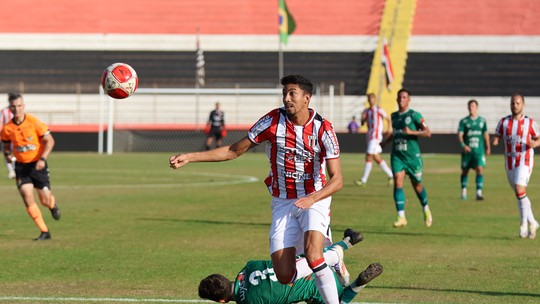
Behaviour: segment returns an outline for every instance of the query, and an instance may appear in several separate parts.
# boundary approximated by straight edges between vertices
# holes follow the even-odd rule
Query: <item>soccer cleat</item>
[[[362,272],[359,275],[356,282],[358,286],[362,286],[367,284],[374,279],[380,275],[383,271],[383,267],[381,264],[377,263],[372,263]]]
[[[389,177],[387,181],[387,186],[392,186],[394,184],[393,177]]]
[[[332,265],[332,267],[336,274],[339,281],[342,286],[348,286],[350,281],[350,275],[344,263],[344,251],[342,247],[338,245],[336,245],[329,249],[337,253],[338,257],[338,263]]]
[[[36,241],[49,240],[51,239],[51,235],[50,232],[41,232],[40,236],[34,239]]]
[[[528,237],[531,239],[535,239],[536,237],[536,233],[540,225],[538,222],[534,222],[529,225],[529,232]]]
[[[368,183],[365,183],[360,180],[355,180],[355,183],[357,186],[366,187],[366,184]]]
[[[528,232],[527,225],[525,224],[520,226],[520,230],[519,234],[520,238],[527,238],[529,234]]]
[[[398,216],[396,220],[393,224],[393,227],[400,228],[398,227],[403,227],[407,225],[407,221],[405,217]]]
[[[481,195],[476,194],[478,195],[476,195],[476,200],[479,201],[483,201],[484,199],[485,198]]]
[[[347,228],[344,232],[344,239],[349,238],[348,241],[350,244],[354,246],[356,244],[362,241],[363,241],[364,238],[361,232],[355,231],[350,228]]]
[[[61,217],[61,213],[59,208],[55,201],[54,195],[53,197],[51,194],[51,199],[54,203],[54,207],[49,209],[51,212],[52,217],[56,220],[59,220]]]
[[[424,211],[425,226],[426,225],[427,227],[431,227],[432,225],[433,220],[432,219],[432,215],[430,210],[428,210]]]

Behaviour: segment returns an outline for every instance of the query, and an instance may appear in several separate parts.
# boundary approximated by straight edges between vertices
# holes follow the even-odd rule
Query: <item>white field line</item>
[[[93,185],[89,184],[69,185],[61,185],[55,184],[53,185],[54,189],[92,189],[96,188],[103,189],[122,189],[145,188],[174,188],[197,187],[212,185],[231,185],[257,182],[258,178],[250,176],[214,173],[194,173],[194,175],[206,176],[223,178],[228,180],[219,181],[197,182],[187,182],[165,183],[158,183],[154,184],[150,183],[126,184],[109,184]],[[9,189],[14,187],[14,185],[0,185],[0,189]]]

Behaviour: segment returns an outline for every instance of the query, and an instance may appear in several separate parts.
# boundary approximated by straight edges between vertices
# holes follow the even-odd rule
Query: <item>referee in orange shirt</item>
[[[9,107],[14,116],[4,127],[1,134],[1,139],[4,144],[4,154],[6,158],[10,160],[14,157],[16,158],[15,168],[16,174],[16,183],[28,213],[40,230],[42,234],[34,240],[46,240],[51,239],[51,235],[36,201],[34,194],[34,188],[35,188],[41,204],[49,208],[54,219],[59,221],[61,214],[50,189],[49,171],[46,161],[54,146],[54,139],[50,132],[49,127],[33,116],[25,113],[25,105],[21,94],[8,93]]]

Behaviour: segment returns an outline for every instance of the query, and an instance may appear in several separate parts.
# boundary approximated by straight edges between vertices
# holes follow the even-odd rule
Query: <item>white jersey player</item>
[[[360,186],[365,186],[367,182],[373,165],[372,163],[373,159],[377,162],[388,178],[388,185],[392,184],[393,178],[392,171],[385,161],[381,156],[382,150],[380,143],[382,142],[385,127],[384,122],[390,128],[391,123],[388,115],[383,109],[376,105],[377,98],[374,94],[371,93],[367,95],[370,107],[364,110],[361,116],[361,125],[366,124],[368,129],[366,136],[367,147],[365,159],[365,165],[363,174],[361,179],[355,181],[356,184]]]
[[[331,268],[326,263],[322,250],[329,233],[330,211],[331,196],[342,188],[343,183],[339,155],[339,144],[332,124],[323,118],[309,107],[314,85],[306,78],[300,75],[290,75],[280,79],[283,86],[282,107],[271,111],[252,126],[245,137],[233,144],[208,151],[174,155],[169,158],[170,166],[174,169],[180,168],[190,162],[205,162],[233,160],[258,144],[267,143],[266,151],[270,167],[270,172],[265,182],[272,196],[272,224],[270,230],[270,249],[275,276],[281,284],[294,283],[298,275],[295,259],[299,243],[301,243],[309,266],[315,275],[316,284],[325,303],[339,303],[338,293]]]
[[[525,102],[524,97],[520,94],[512,94],[510,106],[512,114],[505,117],[500,120],[496,128],[493,143],[496,147],[501,140],[504,146],[505,160],[505,165],[508,181],[515,193],[521,217],[521,222],[519,236],[522,238],[529,238],[534,239],[536,236],[536,232],[540,225],[535,219],[532,211],[531,202],[527,196],[526,189],[534,164],[534,152],[533,148],[540,136],[540,132],[536,123],[533,119],[523,114]]]
[[[0,131],[1,132],[4,126],[13,118],[13,114],[9,108],[10,107],[6,107],[1,110],[0,119],[1,120]],[[5,158],[6,168],[7,166],[8,172],[8,178],[13,179],[15,178],[16,174],[14,168],[14,160]]]

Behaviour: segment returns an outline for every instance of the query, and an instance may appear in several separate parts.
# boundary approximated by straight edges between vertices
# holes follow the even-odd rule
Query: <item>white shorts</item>
[[[293,203],[298,199],[286,199],[273,197],[271,202],[272,210],[272,223],[269,234],[270,240],[270,254],[285,248],[295,247],[298,255],[304,251],[303,237],[305,232],[312,230],[321,232],[325,237],[324,247],[332,243],[330,226],[330,214],[331,196],[325,199],[317,202],[308,209],[299,209]]]
[[[520,166],[511,170],[507,170],[507,178],[509,183],[512,188],[515,188],[515,185],[527,186],[532,172],[532,167],[524,166]]]
[[[369,154],[373,155],[382,153],[382,149],[380,145],[380,141],[376,139],[373,139],[369,141],[367,145],[367,149],[366,153]]]

